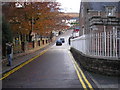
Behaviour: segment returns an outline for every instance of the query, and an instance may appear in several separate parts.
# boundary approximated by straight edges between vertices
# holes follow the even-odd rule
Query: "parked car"
[[[56,46],[61,45],[62,45],[62,41],[61,40],[57,40],[56,42]]]
[[[63,44],[65,41],[65,39],[64,38],[60,38],[60,39],[62,42]]]

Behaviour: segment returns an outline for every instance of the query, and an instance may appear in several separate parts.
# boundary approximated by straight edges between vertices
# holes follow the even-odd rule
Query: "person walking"
[[[70,42],[71,37],[70,36],[68,40],[69,46],[71,44],[71,40]]]
[[[7,47],[6,46],[7,52],[7,56],[8,62],[7,66],[11,66],[12,64],[12,45],[9,41],[6,45]]]

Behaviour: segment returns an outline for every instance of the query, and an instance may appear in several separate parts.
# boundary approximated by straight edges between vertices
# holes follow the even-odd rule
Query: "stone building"
[[[81,36],[85,35],[87,46],[87,53],[90,55],[100,56],[111,57],[120,57],[120,1],[118,2],[83,2],[83,0],[81,1],[80,12],[80,28],[81,28],[80,32],[80,36]]]

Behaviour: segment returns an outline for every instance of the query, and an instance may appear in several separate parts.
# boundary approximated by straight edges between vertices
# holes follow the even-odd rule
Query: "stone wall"
[[[113,58],[110,59],[106,58],[94,57],[86,55],[77,50],[73,48],[70,49],[70,50],[73,55],[73,56],[78,63],[85,69],[89,71],[91,71],[95,73],[105,74],[106,75],[110,75],[119,76],[120,74],[120,70],[119,66],[120,64],[120,60],[118,59],[111,59]]]

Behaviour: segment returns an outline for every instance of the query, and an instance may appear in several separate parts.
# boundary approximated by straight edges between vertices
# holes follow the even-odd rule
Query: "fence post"
[[[110,55],[112,58],[112,31],[110,31]]]
[[[106,26],[104,26],[104,34],[105,42],[104,40],[105,44],[105,49],[104,47],[105,54],[104,54],[106,57]]]
[[[100,55],[99,51],[100,53],[100,47],[99,49],[100,43],[100,39],[99,41],[100,37],[99,39],[99,32],[98,34],[98,55]]]
[[[117,44],[117,28],[116,26],[115,33],[115,38],[116,44],[115,42],[116,46],[116,57],[118,57],[117,52],[117,47],[118,49]]]
[[[97,45],[98,47],[97,42],[97,33],[95,34],[96,42],[96,52],[95,50],[96,54],[97,56]]]
[[[115,51],[116,53],[115,47],[116,49],[115,45],[116,47],[115,42],[115,27],[113,27],[113,56],[115,56]]]
[[[101,31],[100,34],[100,57],[102,54],[101,55],[102,52],[102,41],[101,43],[102,38]]]
[[[109,49],[110,45],[110,41],[109,43],[110,37],[110,32],[108,32],[107,35],[107,56],[110,56],[110,47]]]

